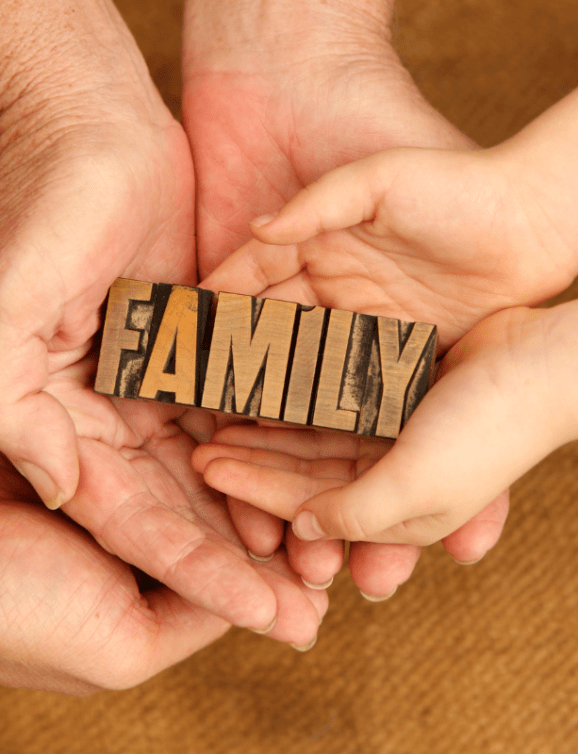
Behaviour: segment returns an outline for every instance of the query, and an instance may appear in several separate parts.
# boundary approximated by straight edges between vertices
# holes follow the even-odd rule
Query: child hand
[[[252,225],[256,239],[243,246],[204,282],[205,286],[381,315],[437,322],[442,352],[446,350],[482,318],[505,307],[523,303],[534,304],[565,288],[576,272],[572,219],[573,173],[567,169],[572,142],[563,138],[574,119],[575,99],[571,96],[557,105],[504,146],[477,153],[408,149],[390,150],[333,171],[299,194],[273,219],[261,218]],[[507,511],[507,495],[501,494],[488,508],[443,541],[458,561],[475,559],[496,542]]]
[[[575,334],[578,323],[578,304],[573,302],[548,310],[513,309],[496,314],[479,324],[448,353],[441,365],[440,378],[415,411],[390,451],[375,461],[354,436],[349,439],[350,452],[319,462],[291,461],[269,451],[249,451],[216,447],[204,465],[205,480],[217,489],[234,494],[292,522],[294,532],[305,541],[337,537],[351,540],[426,545],[450,535],[494,501],[487,524],[505,501],[499,494],[552,450],[578,436],[578,393],[574,378],[578,364]],[[253,432],[246,438],[252,447],[264,447],[263,438],[255,441],[257,429],[237,428],[237,441],[243,441],[242,433]],[[284,446],[291,452],[295,444],[287,441]],[[360,450],[355,458],[354,443]]]
[[[270,216],[256,219],[251,227],[257,239],[244,245],[203,282],[207,288],[224,289],[379,315],[437,323],[443,352],[483,317],[511,305],[533,305],[563,290],[571,282],[578,268],[570,239],[560,232],[562,224],[546,210],[531,182],[519,181],[518,149],[502,147],[482,152],[457,152],[408,148],[391,149],[336,169],[298,193],[272,220]]]

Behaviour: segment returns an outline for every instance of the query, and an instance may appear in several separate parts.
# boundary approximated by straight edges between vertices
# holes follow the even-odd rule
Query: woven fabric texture
[[[458,566],[437,545],[424,552],[412,579],[387,603],[371,604],[362,599],[344,570],[330,589],[331,604],[314,649],[305,655],[245,631],[233,630],[220,641],[132,691],[103,693],[81,699],[29,691],[0,689],[0,754],[361,754],[570,754],[578,750],[578,443],[560,449],[515,484],[511,516],[499,545],[475,567]],[[578,84],[578,4],[572,0],[399,0],[395,23],[396,46],[406,64],[431,102],[474,139],[486,147],[506,138]],[[119,0],[119,5],[147,57],[155,81],[175,113],[179,107],[179,47],[181,0]],[[576,284],[564,297],[578,295]]]

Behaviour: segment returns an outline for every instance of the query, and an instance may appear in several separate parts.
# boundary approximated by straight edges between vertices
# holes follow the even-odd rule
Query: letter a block
[[[395,438],[431,384],[436,350],[436,327],[430,324],[402,322],[398,320],[229,293],[214,294],[202,289],[118,279],[110,290],[95,387],[96,392],[125,398],[153,400],[205,408],[246,416],[268,418],[298,424],[343,430],[369,436]]]

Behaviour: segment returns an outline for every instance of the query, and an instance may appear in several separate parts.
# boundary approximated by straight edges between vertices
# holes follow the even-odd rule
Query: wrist
[[[235,55],[237,67],[239,56],[245,57],[248,69],[254,60],[261,68],[270,53],[271,64],[277,67],[282,66],[284,60],[309,62],[313,52],[316,58],[375,54],[380,57],[391,50],[390,24],[395,0],[242,0],[233,4],[220,0],[186,0],[184,30],[184,62],[185,74],[189,68],[226,71],[231,54]]]
[[[175,123],[150,80],[147,67],[132,36],[110,0],[7,0],[0,4],[0,167],[0,233],[13,232],[16,227],[11,218],[22,217],[44,192],[52,192],[56,174],[61,186],[63,174],[71,176],[92,175],[99,179],[112,173],[117,179],[150,174],[156,163],[143,158],[149,151],[162,160],[166,156],[157,148],[161,131],[168,131]]]
[[[0,150],[25,136],[29,139],[41,140],[46,130],[62,134],[78,125],[92,122],[94,126],[128,117],[138,120],[150,118],[156,104],[154,96],[137,96],[149,85],[148,70],[131,35],[111,0],[8,0],[0,5],[0,99]]]

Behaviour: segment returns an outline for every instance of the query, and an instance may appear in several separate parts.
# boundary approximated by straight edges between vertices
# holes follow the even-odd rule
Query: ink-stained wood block
[[[311,307],[299,306],[297,314],[297,333],[293,355],[283,418],[286,421],[301,424],[310,424],[310,413],[316,376],[320,363],[321,346],[327,310],[321,307]]]
[[[345,369],[345,362],[349,345],[351,330],[354,314],[350,312],[338,310],[330,310],[329,317],[313,418],[313,425],[345,430],[354,431],[356,426],[357,414],[354,410],[345,409],[340,407],[340,400],[342,393],[342,387],[348,376]]]
[[[216,294],[200,289],[119,279],[110,290],[95,388],[96,392],[127,398],[141,398],[207,408],[247,416],[279,419],[296,424],[332,428],[372,436],[395,438],[431,384],[436,350],[436,326],[423,323],[409,323],[387,318],[228,293]]]
[[[219,293],[201,407],[224,410],[230,406],[230,410],[235,413],[276,419],[280,418],[295,319],[297,304],[282,301],[266,300],[228,293]]]

